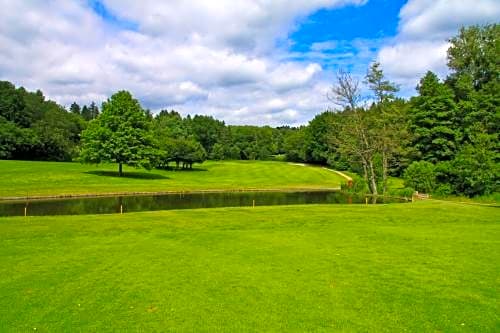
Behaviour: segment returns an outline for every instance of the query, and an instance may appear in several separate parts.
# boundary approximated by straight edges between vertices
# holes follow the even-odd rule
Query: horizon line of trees
[[[363,82],[346,71],[339,71],[328,98],[336,108],[317,115],[306,125],[300,127],[240,126],[228,125],[210,116],[200,115],[183,117],[174,110],[163,110],[154,116],[126,91],[120,91],[103,103],[100,111],[95,103],[81,107],[74,102],[68,110],[54,102],[46,100],[41,91],[29,92],[6,81],[0,82],[0,159],[24,159],[64,161],[79,160],[94,163],[108,161],[125,164],[149,168],[170,168],[172,163],[178,168],[188,168],[207,159],[218,160],[266,160],[273,159],[327,165],[340,170],[352,171],[362,176],[357,183],[364,190],[374,194],[387,194],[389,176],[405,177],[407,186],[419,191],[474,196],[499,191],[499,150],[498,134],[500,126],[500,76],[498,56],[500,28],[498,24],[462,28],[457,36],[451,39],[448,54],[449,76],[441,81],[436,74],[429,72],[421,79],[417,87],[417,95],[408,100],[397,98],[398,85],[386,79],[380,64],[372,63]],[[366,103],[367,97],[362,95],[363,85],[371,91],[370,104]]]

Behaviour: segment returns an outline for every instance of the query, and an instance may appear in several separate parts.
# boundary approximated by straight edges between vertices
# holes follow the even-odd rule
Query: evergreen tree
[[[446,85],[440,82],[437,76],[433,72],[428,72],[421,80],[417,89],[420,95],[411,99],[411,106],[409,111],[410,129],[414,135],[413,144],[418,153],[418,158],[435,164],[441,161],[445,161],[453,159],[461,139],[461,134],[459,126],[457,126],[460,122],[458,111],[454,98],[453,91]]]
[[[99,110],[96,104],[92,101],[90,105],[89,106],[88,111],[88,115],[87,117],[91,119],[85,119],[88,120],[95,119],[97,118],[99,114]]]
[[[81,114],[81,110],[79,105],[75,102],[73,102],[70,107],[70,112],[76,115],[80,115]]]
[[[88,121],[92,120],[92,115],[90,109],[85,105],[84,105],[81,110],[81,115],[84,120]]]

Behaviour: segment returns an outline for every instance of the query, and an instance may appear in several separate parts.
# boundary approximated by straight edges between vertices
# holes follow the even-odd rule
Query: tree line
[[[403,177],[407,186],[418,191],[475,196],[499,191],[499,152],[498,133],[500,121],[499,100],[499,24],[464,28],[450,42],[448,53],[449,74],[443,81],[430,71],[422,77],[417,87],[417,95],[407,100],[396,97],[399,88],[397,84],[386,79],[380,64],[373,63],[362,80],[347,71],[339,71],[328,96],[333,108],[315,116],[307,125],[299,127],[233,126],[207,115],[183,116],[173,110],[163,110],[155,115],[143,108],[129,92],[121,91],[113,95],[98,108],[95,103],[81,107],[75,102],[67,109],[44,98],[42,91],[29,92],[8,82],[0,82],[0,158],[62,161],[77,160],[94,163],[107,161],[118,163],[120,175],[124,164],[148,168],[169,168],[188,169],[206,159],[221,160],[282,160],[326,165],[361,175],[356,183],[360,190],[376,194],[387,194],[389,176]]]

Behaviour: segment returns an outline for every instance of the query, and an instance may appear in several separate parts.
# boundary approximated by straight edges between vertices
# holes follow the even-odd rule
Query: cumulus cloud
[[[229,47],[234,50],[243,50],[249,52],[262,52],[273,50],[275,38],[286,38],[288,33],[298,18],[304,17],[321,8],[331,8],[343,6],[348,4],[361,5],[367,0],[264,0],[259,1],[249,0],[224,0],[212,1],[200,0],[160,2],[155,0],[143,0],[139,2],[134,0],[103,0],[115,15],[138,23],[139,29],[146,34],[165,37],[171,40],[195,41],[207,45],[223,47]]]
[[[400,11],[400,18],[397,36],[379,51],[378,58],[386,72],[392,79],[402,84],[404,89],[408,92],[412,91],[416,85],[418,80],[426,71],[431,70],[442,76],[446,75],[447,71],[446,64],[446,52],[449,46],[448,39],[457,34],[460,27],[477,24],[485,24],[497,22],[500,15],[500,2],[496,0],[410,0]]]
[[[418,78],[428,69],[445,74],[447,40],[461,25],[492,22],[500,16],[500,4],[493,0],[411,0],[401,9],[398,35],[392,40],[370,40],[364,39],[325,41],[311,45],[310,49],[300,54],[290,53],[288,37],[302,19],[320,9],[329,9],[349,5],[363,5],[366,0],[226,0],[212,1],[98,0],[88,1],[43,0],[18,1],[0,0],[0,78],[31,89],[42,89],[47,96],[67,106],[74,101],[81,103],[101,102],[118,90],[128,89],[151,111],[174,108],[184,114],[200,113],[213,115],[229,123],[270,124],[302,124],[329,106],[325,94],[337,66],[349,67],[353,72],[364,75],[367,63],[377,58],[394,81],[413,88]],[[97,3],[103,11],[94,10]]]
[[[392,77],[396,77],[399,83],[404,84],[414,84],[416,78],[422,77],[426,72],[430,70],[442,75],[446,72],[445,66],[446,62],[446,52],[449,46],[448,42],[436,41],[419,40],[417,41],[407,41],[398,43],[393,46],[382,48],[379,53],[379,58],[387,74]]]
[[[322,68],[318,61],[301,61],[279,56],[276,45],[287,38],[300,19],[320,9],[363,4],[366,0],[275,0],[165,1],[145,0],[141,1],[123,0],[79,1],[52,0],[14,1],[0,0],[0,79],[12,81],[29,89],[41,89],[51,98],[65,105],[76,101],[80,103],[101,102],[117,90],[126,89],[131,91],[145,107],[155,111],[164,108],[174,108],[185,114],[202,113],[211,114],[232,123],[269,124],[273,125],[303,123],[324,109],[324,95],[310,96],[318,93]]]

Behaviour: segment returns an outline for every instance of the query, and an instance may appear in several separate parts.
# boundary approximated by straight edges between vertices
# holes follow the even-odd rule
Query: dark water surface
[[[363,196],[355,196],[333,191],[285,192],[259,192],[255,192],[193,193],[178,194],[122,196],[104,197],[93,197],[21,201],[0,201],[0,216],[24,216],[26,211],[27,216],[60,215],[107,214],[113,213],[130,212],[181,209],[210,208],[219,207],[239,207],[277,205],[312,204],[365,204],[367,199]],[[367,203],[389,203],[404,202],[398,199],[377,198],[376,202],[369,198]]]

